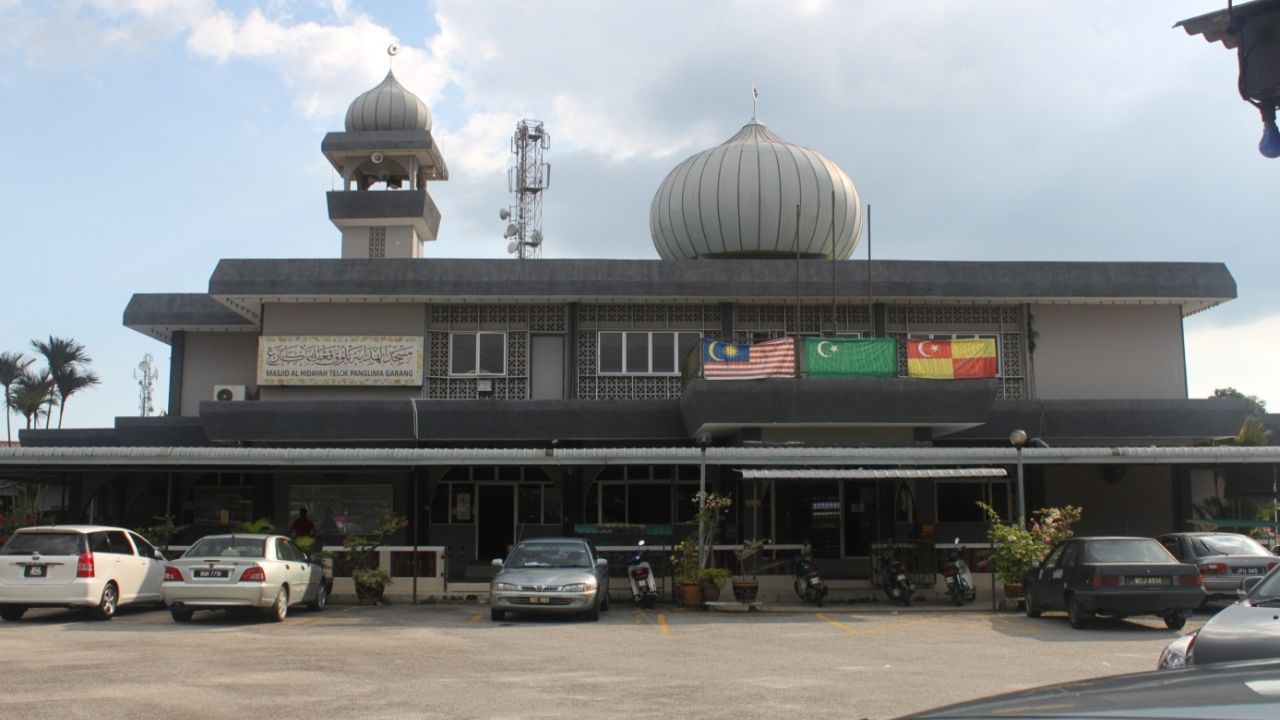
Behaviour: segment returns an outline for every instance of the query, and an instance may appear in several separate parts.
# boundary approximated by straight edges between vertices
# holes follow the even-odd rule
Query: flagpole
[[[834,190],[832,192],[832,213],[831,236],[831,268],[832,290],[832,315],[831,336],[836,337],[837,321],[836,269],[836,260],[835,245],[836,241],[835,222],[835,198],[836,194]]]
[[[800,221],[800,204],[797,202],[796,209],[795,240],[796,256],[796,309],[795,332],[799,336],[801,322],[801,286],[800,263],[799,229]]]
[[[872,275],[872,244],[871,221],[871,206],[869,202],[866,209],[867,213],[867,246],[868,250],[867,265],[867,295],[869,328],[873,337],[875,336],[874,305],[873,298]]]

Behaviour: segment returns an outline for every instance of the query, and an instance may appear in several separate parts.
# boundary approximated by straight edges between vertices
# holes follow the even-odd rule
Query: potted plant
[[[343,543],[349,561],[357,598],[361,604],[380,604],[383,600],[386,586],[392,582],[389,572],[379,564],[378,548],[385,543],[386,539],[409,524],[407,518],[387,512],[372,533],[366,536],[348,536]]]
[[[152,517],[158,523],[145,529],[142,533],[152,544],[169,558],[169,548],[174,537],[186,529],[187,525],[176,525],[174,516],[170,514]]]
[[[753,573],[749,575],[747,571],[747,561],[761,552],[764,546],[768,541],[764,539],[750,539],[743,542],[742,546],[735,551],[735,557],[737,558],[739,574],[733,578],[732,583],[734,596],[737,601],[745,603],[755,602],[758,596],[759,585],[758,580]]]
[[[698,574],[698,581],[701,589],[704,602],[715,602],[719,600],[721,589],[728,580],[729,572],[726,568],[708,567],[700,570]]]
[[[715,540],[718,536],[720,524],[726,511],[731,507],[732,500],[725,496],[701,491],[694,496],[694,502],[700,507],[697,517],[703,530],[702,538],[704,544],[699,550],[699,557],[705,567],[700,567],[698,579],[701,584],[704,600],[713,602],[719,599],[720,590],[728,579],[728,570],[717,568],[714,550]]]
[[[688,537],[675,545],[670,559],[677,587],[677,599],[683,607],[701,607],[703,600],[702,589],[699,580],[699,565],[698,558],[699,550],[696,537]]]
[[[988,558],[996,574],[1003,584],[1006,597],[1015,598],[1021,595],[1023,580],[1036,563],[1040,562],[1055,544],[1073,535],[1072,525],[1079,521],[1083,511],[1079,507],[1043,508],[1032,513],[1032,523],[1027,529],[1017,524],[1004,523],[996,511],[988,505],[979,501],[978,506],[987,514],[990,523],[988,538],[992,545]]]

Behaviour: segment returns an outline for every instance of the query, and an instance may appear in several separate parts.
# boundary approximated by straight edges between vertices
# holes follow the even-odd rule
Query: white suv
[[[163,556],[149,543],[135,533],[121,528],[97,526],[65,525],[23,528],[15,532],[0,550],[0,619],[17,622],[30,607],[70,607],[91,608],[98,619],[111,619],[119,605],[134,603],[160,603],[164,566]]]

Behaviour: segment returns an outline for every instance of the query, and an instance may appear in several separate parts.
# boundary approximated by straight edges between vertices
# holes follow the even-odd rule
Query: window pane
[[[675,334],[668,332],[654,332],[652,336],[652,371],[656,373],[672,373],[676,372],[675,355]]]
[[[484,374],[491,374],[500,375],[505,374],[505,335],[496,333],[487,333],[479,335],[480,351],[479,373]]]
[[[950,522],[981,522],[986,518],[976,504],[984,499],[984,483],[954,482],[943,482],[936,485],[937,515],[939,521]]]
[[[600,523],[625,523],[626,495],[626,486],[622,484],[601,485],[601,492],[602,502]]]
[[[543,520],[545,524],[559,524],[562,520],[560,491],[558,487],[549,484],[544,486],[543,491],[543,503],[544,515]]]
[[[476,351],[476,336],[472,334],[455,333],[451,335],[452,348],[450,370],[451,374],[470,374],[476,371],[475,363]]]
[[[648,333],[630,332],[626,334],[626,373],[649,373],[649,350]]]
[[[526,524],[541,524],[541,511],[542,489],[541,485],[522,485],[518,487],[519,499],[519,522]]]
[[[636,484],[629,487],[629,509],[628,522],[633,523],[654,524],[667,524],[671,523],[670,493],[671,485],[645,484]]]
[[[623,334],[615,332],[604,332],[599,334],[599,360],[601,373],[621,373],[623,369],[622,360],[622,342]]]
[[[696,332],[682,332],[678,334],[677,357],[677,370],[681,365],[699,343],[701,338],[701,334]]]
[[[694,500],[699,487],[691,484],[678,484],[676,490],[676,522],[681,523],[689,523],[696,521],[697,506]]]

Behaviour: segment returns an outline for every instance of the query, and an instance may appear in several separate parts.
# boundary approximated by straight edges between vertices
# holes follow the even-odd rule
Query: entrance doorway
[[[477,488],[478,502],[476,521],[477,543],[477,559],[488,560],[495,558],[505,558],[510,547],[514,542],[516,510],[516,486],[512,484],[479,484]]]
[[[877,481],[844,481],[843,486],[844,520],[844,557],[861,557],[870,555],[870,545],[880,538],[879,526],[878,485]]]
[[[833,480],[817,482],[781,481],[774,484],[777,498],[775,523],[779,543],[811,543],[813,557],[819,559],[835,559],[841,557],[841,507],[838,482]]]

